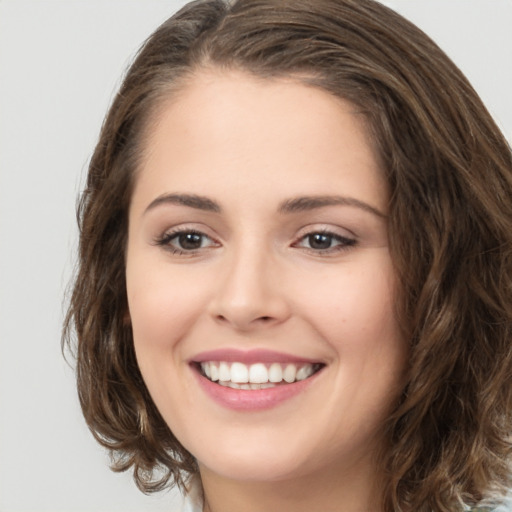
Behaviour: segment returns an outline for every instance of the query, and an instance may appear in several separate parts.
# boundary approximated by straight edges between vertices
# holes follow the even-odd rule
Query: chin
[[[283,450],[283,444],[280,449],[276,443],[258,443],[253,441],[249,444],[244,442],[245,446],[222,446],[218,443],[215,450],[204,451],[204,457],[201,456],[201,450],[196,451],[199,468],[204,468],[226,479],[251,482],[275,482],[301,476],[305,473],[305,469],[310,467],[309,461],[305,451],[300,449],[293,449]]]

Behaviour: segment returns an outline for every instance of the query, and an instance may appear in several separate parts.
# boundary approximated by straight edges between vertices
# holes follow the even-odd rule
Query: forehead
[[[365,120],[354,105],[321,89],[307,85],[294,77],[264,79],[238,71],[207,70],[191,76],[179,92],[172,94],[159,105],[156,114],[149,124],[145,140],[145,157],[140,167],[136,188],[154,189],[152,194],[162,193],[157,187],[189,188],[192,183],[196,193],[209,196],[224,179],[242,188],[248,187],[255,191],[265,187],[267,194],[282,188],[282,180],[286,181],[290,194],[333,193],[332,187],[341,178],[363,181],[366,190],[363,198],[382,210],[386,210],[386,184],[378,165],[376,156],[368,137]]]

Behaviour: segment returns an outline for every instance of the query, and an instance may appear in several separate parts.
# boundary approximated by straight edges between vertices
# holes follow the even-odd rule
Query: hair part
[[[371,0],[236,0],[194,1],[164,23],[143,45],[108,113],[90,163],[87,183],[77,211],[80,230],[79,265],[63,336],[71,346],[73,329],[76,334],[77,377],[80,402],[87,422],[96,439],[114,455],[113,468],[120,471],[133,467],[135,482],[145,492],[157,491],[174,482],[184,489],[188,476],[198,473],[195,458],[183,448],[166,425],[152,401],[138,369],[127,312],[125,261],[129,207],[136,174],[145,153],[145,138],[155,120],[161,102],[178,94],[201,69],[241,70],[266,79],[291,76],[353,103],[364,116],[391,192],[389,220],[390,248],[401,290],[396,312],[410,347],[408,377],[401,401],[385,425],[389,444],[381,459],[386,478],[384,505],[386,512],[452,511],[462,503],[478,504],[483,498],[502,495],[510,484],[512,405],[512,152],[474,90],[453,63],[425,34],[393,11]]]

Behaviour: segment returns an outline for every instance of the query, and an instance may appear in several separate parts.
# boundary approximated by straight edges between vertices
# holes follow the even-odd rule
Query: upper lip
[[[263,349],[254,349],[245,351],[238,349],[225,348],[201,352],[192,357],[189,361],[197,363],[210,361],[239,362],[246,364],[259,363],[270,363],[274,362],[281,363],[310,363],[312,364],[322,362],[316,359],[312,359],[276,351]]]

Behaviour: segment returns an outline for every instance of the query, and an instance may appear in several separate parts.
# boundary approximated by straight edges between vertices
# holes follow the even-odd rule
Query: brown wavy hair
[[[364,114],[391,191],[389,222],[390,249],[402,291],[396,312],[410,347],[408,377],[401,401],[384,426],[389,442],[381,462],[386,481],[383,503],[385,512],[447,512],[503,495],[510,482],[512,413],[512,151],[475,92],[457,67],[423,32],[391,10],[372,0],[208,0],[191,3],[159,27],[142,47],[128,71],[108,113],[90,163],[87,182],[78,207],[80,235],[79,262],[64,331],[64,340],[75,352],[79,398],[87,422],[96,439],[111,451],[114,470],[133,468],[136,484],[147,493],[176,483],[183,488],[189,476],[198,472],[194,457],[184,449],[166,425],[150,397],[137,366],[127,311],[124,261],[127,236],[127,216],[135,174],[145,149],[145,135],[160,104],[200,68],[239,69],[264,78],[290,76],[352,102]]]

